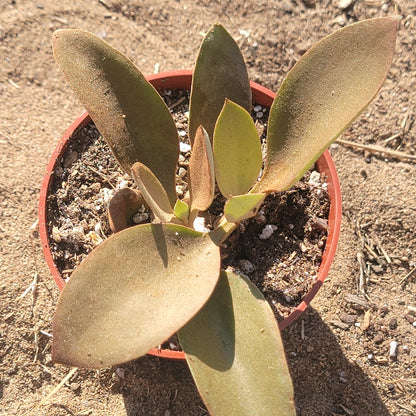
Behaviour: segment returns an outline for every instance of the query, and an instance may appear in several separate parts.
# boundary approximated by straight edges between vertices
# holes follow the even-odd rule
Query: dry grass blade
[[[37,407],[40,407],[46,404],[49,399],[58,392],[65,383],[75,374],[78,369],[79,368],[75,367],[70,370],[70,371],[54,389],[43,399],[42,400]]]

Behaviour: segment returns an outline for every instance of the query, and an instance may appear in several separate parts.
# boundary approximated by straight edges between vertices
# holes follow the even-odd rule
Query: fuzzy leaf
[[[158,179],[148,167],[137,161],[132,167],[132,174],[137,186],[141,192],[147,204],[156,216],[163,222],[171,222],[175,217],[174,211],[170,203],[167,193]]]
[[[241,195],[247,192],[257,180],[262,164],[261,143],[253,121],[249,113],[240,106],[228,100],[226,100],[217,121],[214,132],[213,147],[215,174],[218,186],[222,194],[227,198],[231,195]]]
[[[270,111],[267,140],[268,146],[265,173],[256,188],[255,192],[282,191],[291,187],[313,164],[323,152],[357,117],[374,97],[380,88],[388,72],[394,53],[398,19],[389,17],[358,22],[339,30],[320,41],[300,59],[286,77],[275,99]]]
[[[194,71],[191,91],[189,128],[191,143],[193,143],[197,128],[201,125],[206,129],[208,134],[212,139],[215,123],[224,103],[225,97],[240,105],[250,112],[251,105],[251,91],[246,66],[238,46],[234,40],[221,24],[215,24],[210,28],[203,41],[200,48]]]
[[[267,194],[256,194],[252,193],[254,194],[249,194],[236,196],[232,197],[225,203],[224,212],[225,217],[227,221],[232,222],[238,222],[256,215],[258,209],[261,204],[264,200]]]
[[[248,416],[295,415],[293,399],[294,394],[279,330],[271,308],[259,290],[245,277],[229,272],[221,272],[220,279],[212,296],[199,313],[179,331],[178,335],[188,363],[199,391],[211,415]]]
[[[111,198],[108,209],[110,227],[113,233],[118,232],[130,226],[134,225],[133,218],[140,208],[145,202],[140,192],[129,188],[122,188]]]
[[[128,58],[107,43],[91,33],[80,30],[57,30],[53,37],[53,46],[55,58],[81,102],[85,107],[124,170],[129,174],[132,165],[138,161],[149,167],[163,185],[173,206],[176,200],[175,183],[175,173],[179,152],[179,143],[175,124],[166,105],[157,92]]]
[[[174,209],[174,213],[177,218],[179,218],[185,225],[188,221],[189,213],[189,207],[187,203],[179,199],[176,202]]]
[[[59,300],[53,323],[53,360],[63,364],[79,367],[100,367],[116,365],[137,358],[167,339],[196,314],[205,303],[214,289],[220,273],[220,250],[207,236],[182,226],[169,224],[145,224],[126,229],[112,236],[95,249],[77,268],[66,285]]]
[[[202,126],[197,129],[189,163],[189,186],[191,211],[198,210],[204,211],[209,208],[213,200],[215,192],[215,184],[214,163],[213,159],[212,148],[208,134]]]

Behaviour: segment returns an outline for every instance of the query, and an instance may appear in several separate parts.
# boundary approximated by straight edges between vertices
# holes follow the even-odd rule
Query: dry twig
[[[377,145],[369,145],[361,144],[349,141],[342,139],[337,139],[336,142],[343,145],[360,149],[365,150],[371,153],[378,153],[395,158],[402,160],[416,160],[416,155],[414,155],[407,153],[390,149]]]

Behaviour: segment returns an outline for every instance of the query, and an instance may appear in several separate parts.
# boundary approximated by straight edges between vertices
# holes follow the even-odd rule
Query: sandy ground
[[[375,101],[344,135],[344,139],[367,145],[376,145],[415,154],[416,25],[414,0],[355,0],[343,11],[339,0],[226,1],[135,1],[119,2],[114,0],[57,2],[50,0],[1,0],[0,5],[0,397],[0,415],[207,415],[185,364],[147,356],[120,367],[97,371],[78,370],[60,390],[42,407],[36,407],[69,372],[69,368],[53,364],[50,358],[51,319],[59,292],[44,263],[36,230],[37,206],[41,180],[49,157],[61,134],[82,109],[54,63],[50,43],[53,30],[61,28],[82,28],[98,34],[127,54],[145,74],[166,70],[192,67],[203,32],[215,21],[222,22],[237,40],[246,59],[251,78],[276,91],[286,72],[307,49],[325,35],[347,23],[371,17],[399,14],[401,18],[396,57],[386,83]],[[416,414],[416,332],[408,306],[416,307],[415,238],[413,229],[416,218],[415,165],[410,160],[372,153],[336,144],[330,148],[339,173],[343,195],[344,213],[339,249],[328,280],[306,313],[283,333],[290,369],[294,380],[298,415],[388,415],[407,416]],[[358,285],[360,270],[357,253],[362,253],[369,276],[366,291],[368,306],[359,307],[352,296],[360,295]],[[389,355],[391,341],[398,342],[397,356],[392,360]],[[25,292],[32,282],[36,282],[36,291]]]

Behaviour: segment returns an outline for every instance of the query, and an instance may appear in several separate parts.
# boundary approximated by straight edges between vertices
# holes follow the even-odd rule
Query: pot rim
[[[328,219],[328,232],[326,245],[315,282],[302,301],[285,319],[278,323],[280,331],[285,328],[299,317],[311,302],[322,285],[327,276],[335,255],[339,238],[341,224],[342,210],[341,190],[338,177],[334,163],[328,150],[326,150],[316,163],[319,171],[327,175],[328,191],[330,199],[330,207]],[[50,248],[47,227],[47,198],[54,171],[55,165],[69,144],[70,139],[76,130],[85,126],[92,120],[85,110],[67,129],[56,146],[48,163],[41,187],[39,203],[39,231],[44,257],[51,273],[60,290],[64,287],[65,283],[54,262]],[[164,72],[147,76],[146,78],[157,90],[170,89],[190,89],[192,80],[192,70],[177,70]],[[252,95],[255,102],[265,107],[270,107],[276,94],[257,83],[251,81]],[[148,354],[160,357],[174,359],[186,359],[183,351],[166,350],[154,348]]]

